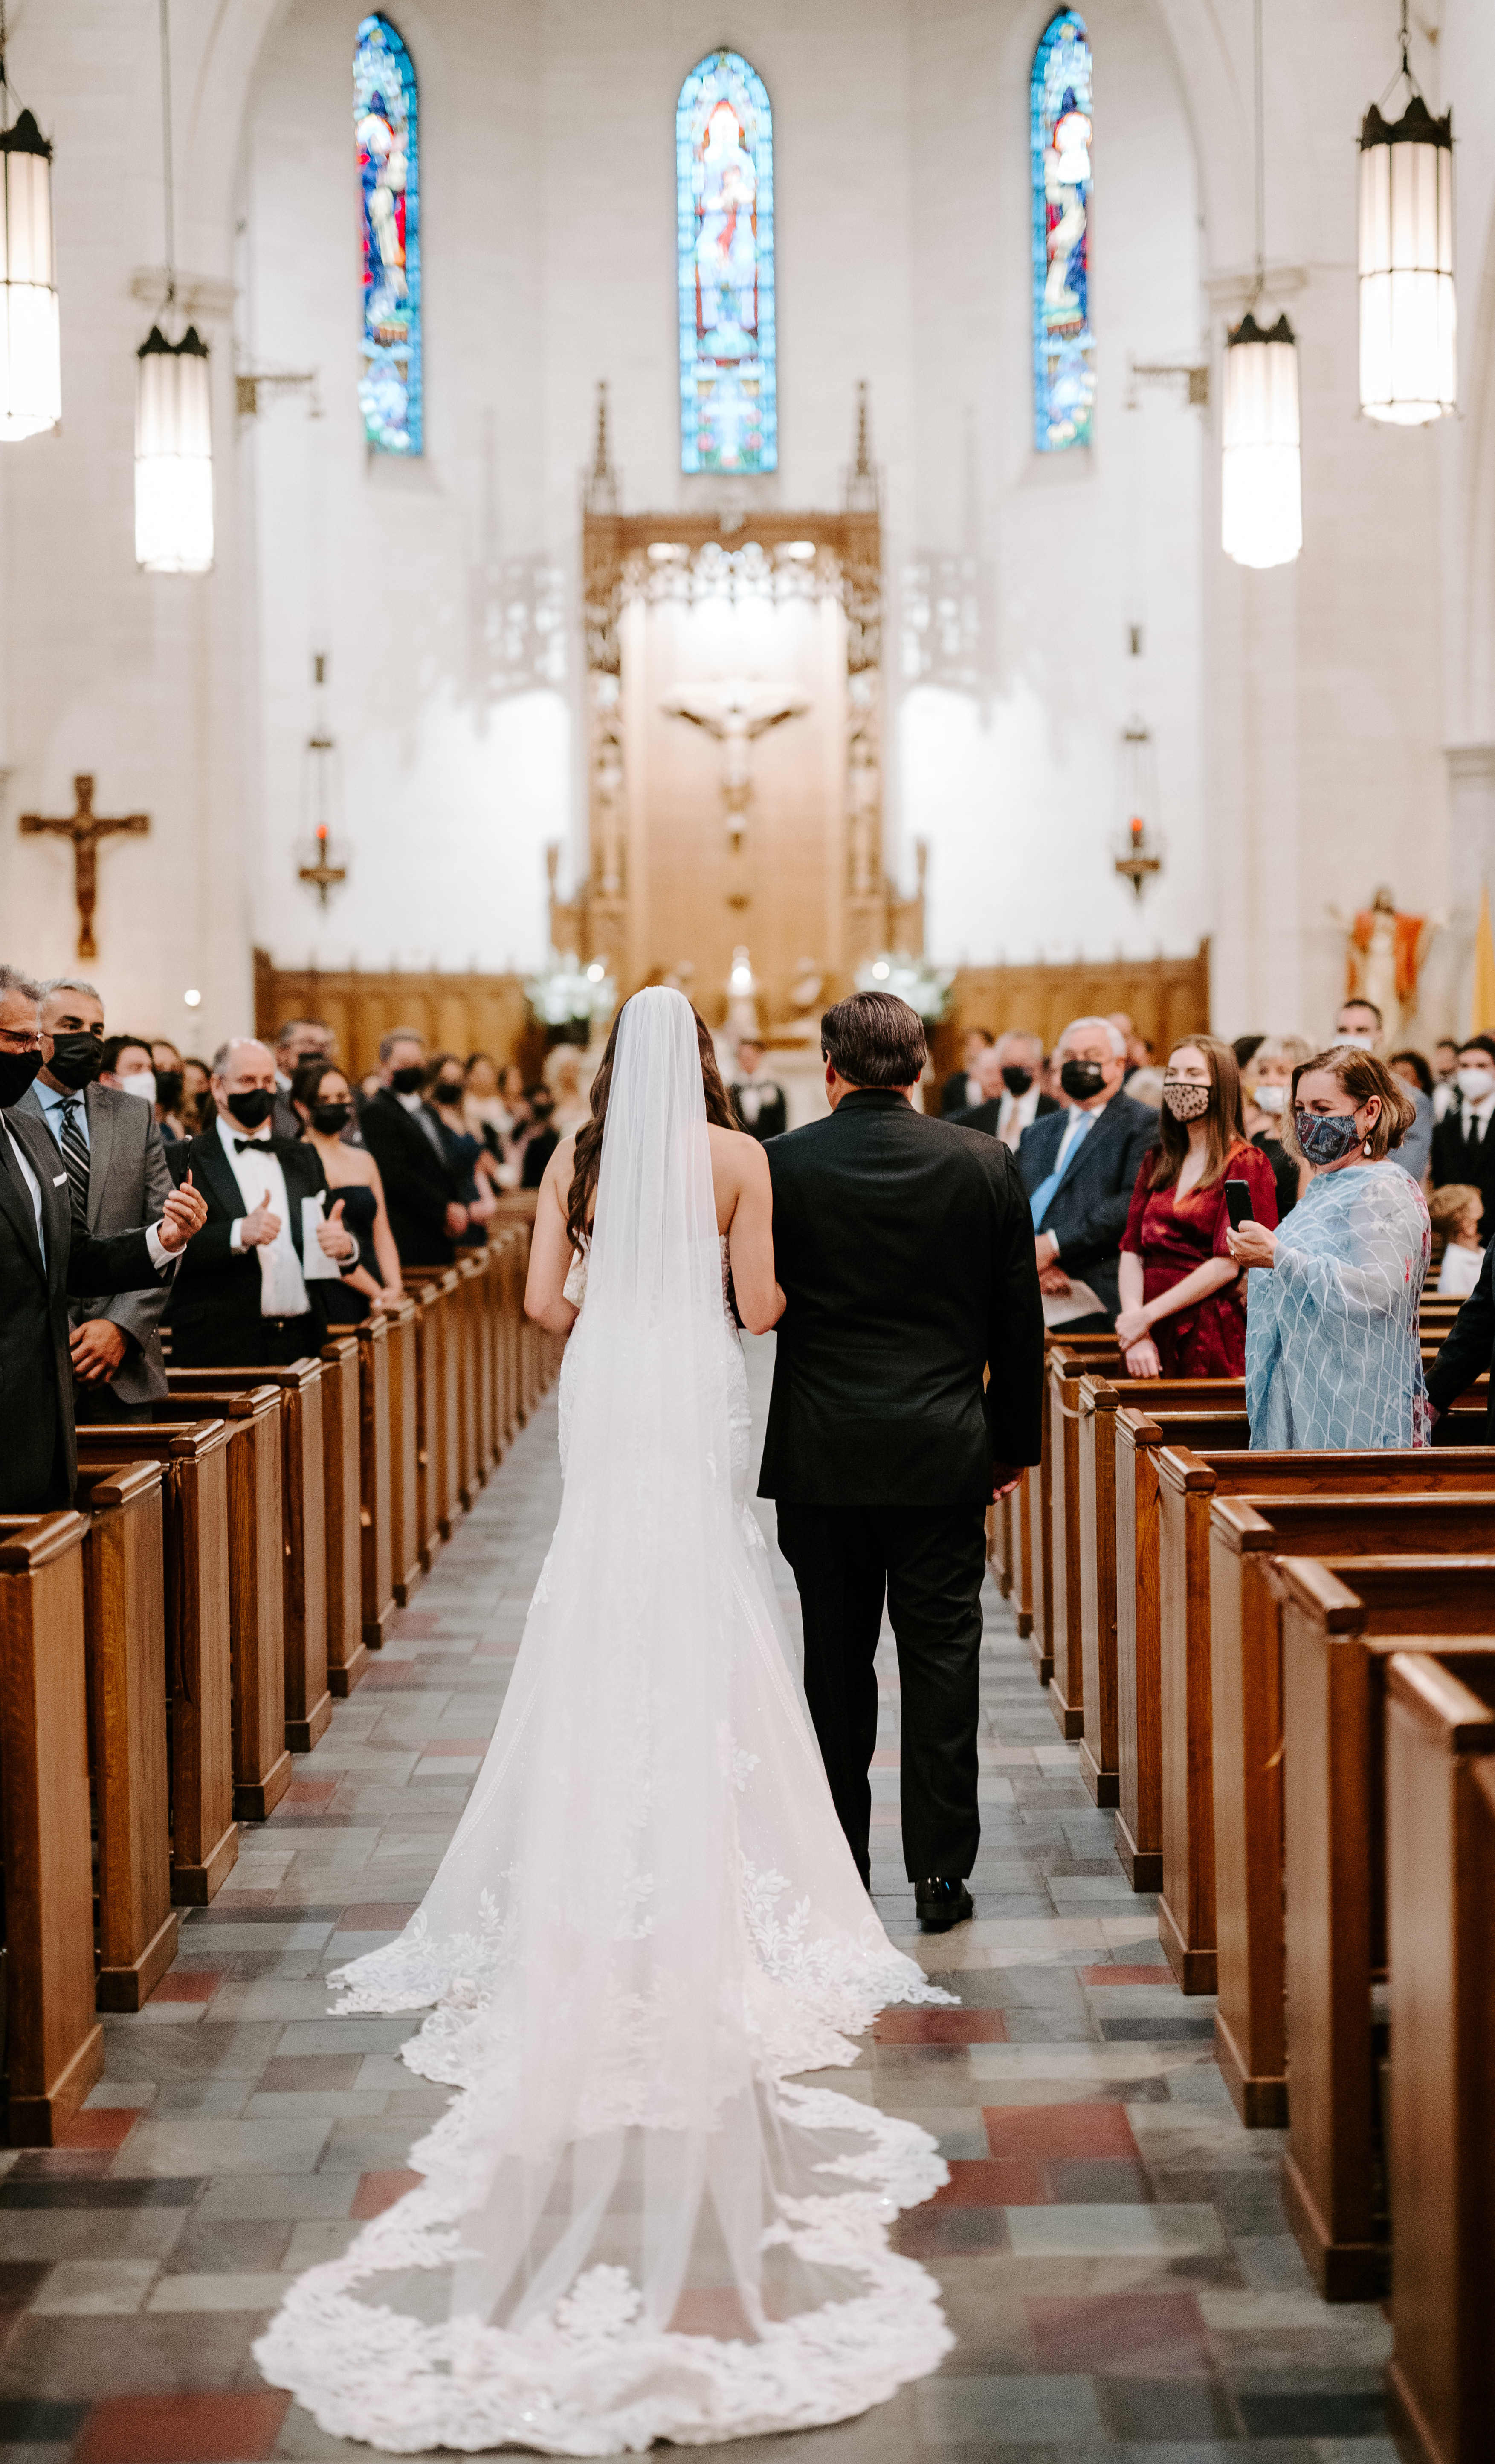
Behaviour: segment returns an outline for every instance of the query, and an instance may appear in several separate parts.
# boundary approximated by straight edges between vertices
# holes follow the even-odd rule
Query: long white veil
[[[301,2277],[254,2352],[266,2378],[294,2391],[328,2431],[396,2451],[517,2444],[580,2456],[808,2426],[857,2412],[934,2365],[950,2342],[930,2277],[888,2248],[888,2224],[946,2179],[926,2133],[790,2074],[846,2062],[883,2002],[939,1998],[888,1941],[856,1875],[787,1666],[760,1533],[742,1496],[746,1429],[741,1353],[726,1312],[695,1018],[683,997],[661,987],[632,997],[618,1026],[583,1307],[562,1368],[563,1506],[484,1771],[424,1907],[399,1941],[342,1970],[346,2010],[435,2009],[404,2051],[409,2067],[464,2090],[411,2155],[424,2182],[363,2232],[346,2256]]]

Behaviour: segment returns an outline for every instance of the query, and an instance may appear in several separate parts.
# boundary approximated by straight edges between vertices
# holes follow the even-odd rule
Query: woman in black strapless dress
[[[399,1257],[389,1225],[378,1166],[366,1150],[342,1143],[342,1133],[354,1117],[351,1093],[345,1075],[335,1066],[320,1060],[302,1065],[292,1083],[292,1103],[305,1126],[304,1135],[319,1155],[331,1194],[327,1211],[341,1199],[343,1224],[360,1241],[359,1267],[326,1289],[327,1317],[331,1325],[345,1326],[364,1318],[376,1302],[399,1297],[402,1287]]]

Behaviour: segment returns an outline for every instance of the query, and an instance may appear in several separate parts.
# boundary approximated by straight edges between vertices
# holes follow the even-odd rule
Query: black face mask
[[[352,1116],[352,1103],[343,1102],[314,1105],[311,1109],[312,1125],[321,1135],[338,1136],[347,1126]]]
[[[1019,1098],[1029,1090],[1033,1083],[1033,1073],[1028,1069],[1015,1066],[1003,1067],[1001,1074],[1003,1085],[1012,1095]]]
[[[1071,1101],[1083,1104],[1101,1092],[1105,1073],[1101,1065],[1091,1060],[1070,1059],[1064,1062],[1061,1070],[1061,1086]]]
[[[166,1113],[175,1113],[181,1102],[185,1087],[185,1073],[180,1070],[159,1070],[155,1071],[157,1101]]]
[[[458,1106],[462,1101],[463,1088],[461,1081],[443,1080],[438,1082],[436,1095],[438,1101],[451,1107]]]
[[[75,1091],[80,1091],[99,1077],[101,1067],[102,1037],[90,1031],[64,1031],[54,1035],[52,1058],[47,1065],[50,1074],[63,1086]]]
[[[230,1114],[246,1130],[254,1131],[272,1116],[275,1105],[274,1091],[263,1089],[252,1089],[227,1097]]]
[[[42,1056],[39,1049],[24,1053],[0,1052],[0,1109],[8,1109],[17,1103],[33,1082],[40,1068]]]
[[[397,1095],[408,1095],[418,1091],[425,1076],[424,1066],[413,1065],[392,1071],[390,1082],[392,1089]]]

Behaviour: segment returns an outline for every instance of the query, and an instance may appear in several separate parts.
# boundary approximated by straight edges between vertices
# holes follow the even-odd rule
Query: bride
[[[745,1499],[750,1426],[743,1361],[727,1294],[755,1330],[777,1320],[768,1167],[757,1143],[736,1132],[705,1027],[679,992],[651,987],[621,1009],[592,1090],[590,1121],[553,1156],[539,1194],[526,1309],[571,1334],[559,1387],[563,1501],[496,1730],[464,1815],[424,1904],[398,1941],[338,1970],[342,2012],[430,2011],[402,2053],[410,2070],[463,2091],[411,2154],[423,2181],[361,2233],[344,2257],[302,2275],[254,2350],[267,2380],[293,2391],[326,2431],[396,2452],[517,2446],[591,2456],[808,2427],[853,2415],[935,2365],[952,2342],[930,2276],[888,2247],[889,2224],[947,2179],[932,2140],[918,2127],[794,2075],[847,2063],[882,2004],[946,1999],[890,1943],[858,1879],[788,1667],[764,1541]]]

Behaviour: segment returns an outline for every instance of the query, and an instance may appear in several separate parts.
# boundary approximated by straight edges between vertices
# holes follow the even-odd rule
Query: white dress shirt
[[[1022,1131],[1033,1123],[1036,1117],[1041,1089],[1036,1080],[1022,1095],[1018,1096],[1003,1088],[997,1133],[999,1139],[1012,1149],[1017,1147]]]
[[[257,1246],[261,1277],[261,1315],[268,1317],[300,1316],[311,1309],[306,1285],[292,1237],[289,1199],[283,1169],[271,1145],[272,1130],[268,1120],[257,1132],[245,1132],[220,1112],[217,1128],[229,1164],[246,1202],[246,1215],[266,1204],[280,1221],[275,1242]],[[243,1217],[231,1226],[230,1245],[231,1251],[242,1251]],[[248,1151],[237,1151],[244,1140],[251,1141]]]
[[[30,1157],[6,1122],[5,1126],[11,1154],[32,1200],[37,1241],[44,1265],[48,1263],[43,1221],[42,1192]],[[165,1249],[159,1236],[159,1225],[144,1228],[147,1250],[152,1265],[159,1272],[171,1263],[173,1254]],[[55,1186],[62,1186],[68,1178],[65,1172],[54,1177]]]
[[[1461,1098],[1462,1113],[1462,1132],[1466,1142],[1472,1141],[1477,1137],[1482,1143],[1489,1137],[1491,1120],[1495,1113],[1495,1088],[1490,1094],[1472,1106],[1466,1099]]]

